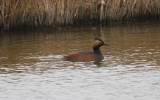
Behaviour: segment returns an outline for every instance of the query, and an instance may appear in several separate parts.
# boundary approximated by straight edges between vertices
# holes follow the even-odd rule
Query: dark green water
[[[160,88],[160,23],[138,23],[136,24],[129,24],[113,25],[102,27],[81,27],[64,30],[28,31],[14,31],[7,33],[0,34],[0,95],[1,95],[0,99],[7,100],[22,100],[20,99],[31,100],[37,99],[42,100],[46,99],[49,100],[69,100],[73,99],[80,100],[103,100],[107,98],[117,100],[127,98],[131,100],[134,99],[146,99],[159,100],[160,94],[159,92]],[[63,61],[62,58],[63,56],[73,52],[82,51],[92,51],[92,47],[95,36],[100,38],[110,45],[102,47],[101,50],[105,58],[100,64],[96,64],[93,62],[73,62]]]

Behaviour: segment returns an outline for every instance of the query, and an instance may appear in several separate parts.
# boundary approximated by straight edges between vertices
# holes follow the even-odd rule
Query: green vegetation
[[[26,26],[56,26],[73,24],[100,23],[100,22],[105,23],[113,21],[117,21],[130,20],[134,18],[147,18],[159,20],[160,14],[160,0],[0,0],[0,27],[9,28],[9,27]]]

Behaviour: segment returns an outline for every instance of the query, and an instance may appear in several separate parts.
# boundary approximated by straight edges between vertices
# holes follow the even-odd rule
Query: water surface
[[[113,25],[102,27],[95,27],[93,26],[72,28],[64,30],[28,31],[14,31],[7,33],[1,33],[0,38],[0,99],[5,100],[33,100],[37,99],[42,100],[70,100],[74,99],[79,100],[111,100],[109,99],[118,100],[123,100],[126,98],[132,100],[159,100],[160,98],[160,51],[160,23],[139,23],[135,24],[127,23],[129,24]],[[101,50],[105,58],[102,62],[98,63],[90,62],[75,62],[63,61],[62,58],[65,55],[73,52],[82,51],[92,51],[92,47],[95,36],[100,38],[110,45],[108,46],[103,46]]]

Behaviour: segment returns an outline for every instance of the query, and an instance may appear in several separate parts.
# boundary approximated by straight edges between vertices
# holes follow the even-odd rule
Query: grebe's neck
[[[99,47],[94,48],[93,46],[94,53],[98,54],[102,54],[100,50],[100,47]]]

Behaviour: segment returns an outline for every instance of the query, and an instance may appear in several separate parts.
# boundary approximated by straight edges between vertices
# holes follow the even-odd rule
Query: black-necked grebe
[[[100,61],[104,59],[104,58],[100,50],[100,47],[104,45],[108,45],[109,44],[105,44],[101,39],[97,38],[95,38],[95,41],[93,45],[93,51],[95,52],[79,52],[70,54],[66,56],[64,56],[64,60],[66,61],[79,62],[96,61]]]

